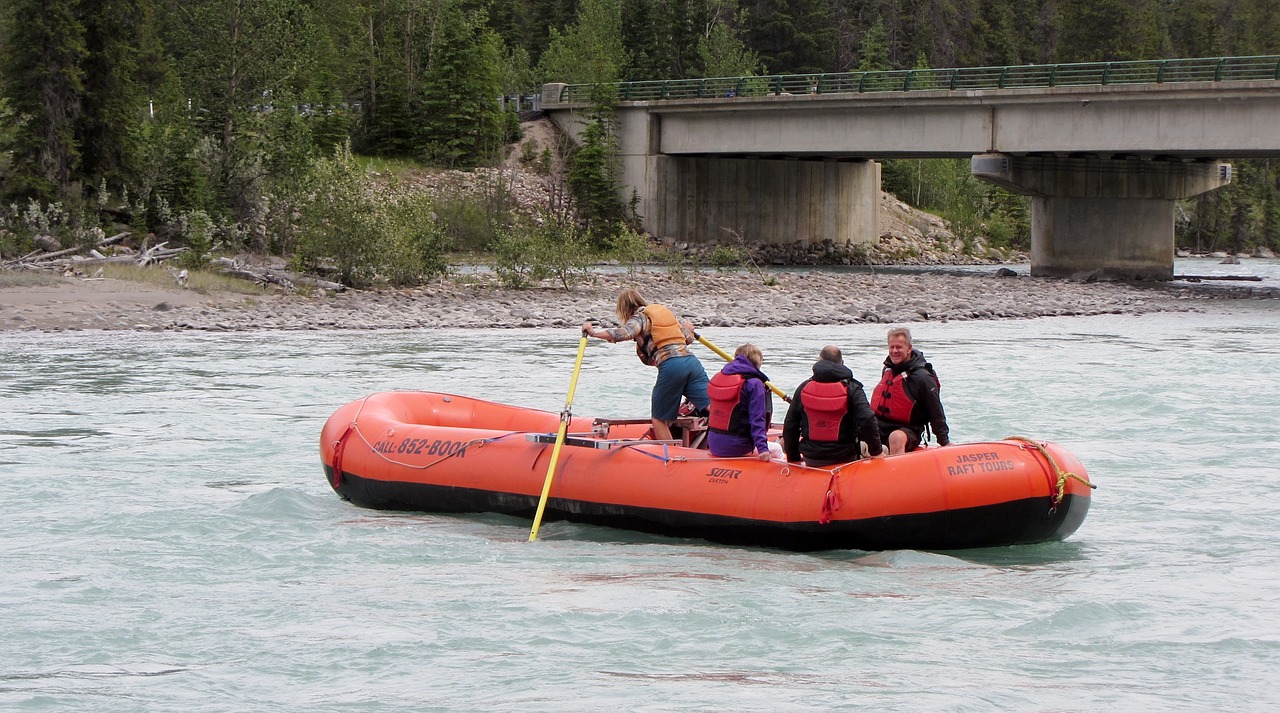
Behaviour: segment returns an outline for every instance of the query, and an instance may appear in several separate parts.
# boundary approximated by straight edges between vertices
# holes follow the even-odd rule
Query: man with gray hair
[[[881,439],[887,445],[890,456],[915,450],[923,440],[926,426],[930,426],[940,446],[950,445],[949,430],[939,395],[940,382],[932,366],[920,351],[913,348],[910,331],[902,326],[889,329],[887,340],[889,354],[885,360],[881,380],[873,390],[871,405],[877,417]]]

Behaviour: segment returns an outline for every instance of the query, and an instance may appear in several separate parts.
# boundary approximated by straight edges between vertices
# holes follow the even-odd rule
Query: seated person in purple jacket
[[[763,360],[761,350],[753,344],[744,344],[735,351],[735,357],[710,379],[708,394],[711,400],[709,422],[708,445],[711,455],[721,457],[755,456],[761,460],[770,460],[770,453],[767,435],[772,413],[772,397],[764,383],[769,379],[759,370]]]

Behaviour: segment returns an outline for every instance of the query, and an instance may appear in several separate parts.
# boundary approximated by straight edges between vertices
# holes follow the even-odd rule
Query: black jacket
[[[939,444],[944,446],[950,443],[948,426],[940,399],[936,374],[932,366],[920,351],[913,349],[910,357],[900,365],[896,365],[887,357],[884,362],[884,369],[891,371],[895,376],[905,371],[909,372],[905,382],[905,389],[914,403],[909,424],[898,424],[884,419],[885,424],[893,423],[898,426],[908,426],[919,435],[923,434],[925,425],[929,424]]]
[[[814,364],[812,378],[804,382],[796,389],[785,418],[783,430],[783,445],[788,461],[797,462],[803,458],[807,465],[822,466],[858,460],[862,456],[858,438],[867,443],[870,456],[879,455],[882,451],[877,422],[868,401],[862,384],[855,379],[848,367],[831,361],[821,360]],[[848,408],[841,422],[838,441],[813,441],[808,438],[809,426],[801,396],[803,389],[811,380],[823,383],[844,382],[848,392]]]

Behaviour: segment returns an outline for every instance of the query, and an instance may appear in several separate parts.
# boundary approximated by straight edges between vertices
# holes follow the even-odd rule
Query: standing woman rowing
[[[709,379],[701,363],[686,347],[695,340],[693,323],[677,318],[669,308],[659,304],[648,304],[636,289],[622,290],[617,299],[616,314],[621,326],[616,328],[598,328],[589,320],[582,325],[583,334],[610,342],[635,340],[637,355],[643,364],[658,367],[658,376],[651,396],[651,414],[654,436],[658,440],[673,440],[669,424],[677,418],[682,396],[687,398],[697,409],[706,411],[710,405],[707,388]]]

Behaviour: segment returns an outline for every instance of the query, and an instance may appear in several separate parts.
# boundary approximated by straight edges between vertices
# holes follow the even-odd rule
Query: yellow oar
[[[529,538],[531,542],[536,540],[542,518],[549,495],[560,451],[566,436],[567,430],[571,416],[571,406],[574,396],[587,341],[587,336],[584,332],[581,337],[564,409],[561,414],[558,432],[551,457]]]
[[[694,335],[699,342],[715,353],[727,362],[732,361],[733,357],[709,341],[709,340],[695,332]],[[767,380],[764,385],[786,402],[790,402],[790,397],[775,385]]]

